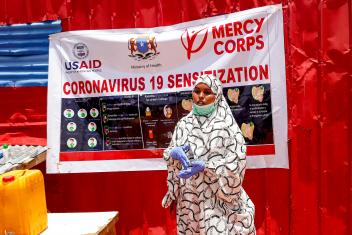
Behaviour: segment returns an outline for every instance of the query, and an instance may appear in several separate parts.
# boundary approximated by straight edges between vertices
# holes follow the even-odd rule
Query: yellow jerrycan
[[[0,175],[0,234],[27,235],[36,235],[46,229],[48,224],[46,203],[44,181],[41,171],[37,170],[14,170]]]

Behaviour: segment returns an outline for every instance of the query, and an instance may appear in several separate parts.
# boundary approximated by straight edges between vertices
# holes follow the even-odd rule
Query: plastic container
[[[0,158],[0,162],[2,162],[3,160],[3,164],[4,163],[9,160],[9,145],[7,144],[3,144],[2,147],[1,151],[3,156],[2,161],[1,160]]]
[[[0,175],[0,234],[29,235],[36,235],[46,229],[48,222],[45,196],[44,181],[42,173],[38,170],[17,170],[9,172]]]
[[[3,153],[3,151],[4,150],[0,149],[0,165],[1,165],[6,163],[6,159]]]

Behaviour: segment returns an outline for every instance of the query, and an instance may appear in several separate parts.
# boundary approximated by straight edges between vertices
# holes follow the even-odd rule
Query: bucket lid
[[[9,176],[4,176],[2,179],[3,182],[5,183],[10,182],[15,180],[15,176],[13,175],[7,175]]]

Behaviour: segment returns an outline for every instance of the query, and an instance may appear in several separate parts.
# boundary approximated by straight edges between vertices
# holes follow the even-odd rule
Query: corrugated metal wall
[[[48,72],[48,46],[49,44],[48,35],[62,31],[61,30],[61,21],[49,21],[45,22],[26,24],[16,24],[8,26],[0,26],[0,87],[37,86],[47,86]]]
[[[8,1],[0,0],[0,23],[19,23],[61,18],[64,30],[141,27],[151,27],[170,24],[282,2],[284,9],[289,127],[289,146],[290,170],[278,169],[247,170],[244,186],[256,205],[256,223],[258,234],[295,234],[299,235],[312,234],[352,234],[351,220],[352,204],[351,136],[352,58],[352,17],[350,0],[286,0],[282,1],[256,0],[183,0],[179,1],[161,0],[135,0],[131,1],[113,0],[90,1],[82,0],[60,0],[56,1],[42,0],[33,2],[24,0]],[[48,209],[52,211],[86,211],[119,210],[121,218],[118,226],[119,234],[172,234],[174,230],[174,215],[161,208],[160,201],[166,189],[165,184],[166,172],[154,172],[54,175],[46,175]],[[0,104],[9,111],[0,113],[0,122],[6,122],[3,117],[15,111],[32,108],[45,116],[46,90],[36,87],[11,89],[0,93]],[[23,136],[17,140],[45,142],[45,134],[27,129],[13,134],[3,134],[2,141],[8,140],[12,136]]]

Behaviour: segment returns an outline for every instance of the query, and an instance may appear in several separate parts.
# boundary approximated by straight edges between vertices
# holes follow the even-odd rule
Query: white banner
[[[225,96],[237,122],[246,139],[248,168],[264,168],[269,167],[288,168],[287,139],[287,116],[282,5],[273,5],[231,14],[213,17],[166,27],[138,29],[99,30],[63,32],[51,36],[49,54],[48,114],[48,140],[47,169],[48,173],[93,172],[149,170],[161,170],[167,168],[162,158],[162,152],[169,142],[176,123],[192,109],[191,93],[192,85],[200,75],[206,73],[216,75],[223,83]]]

